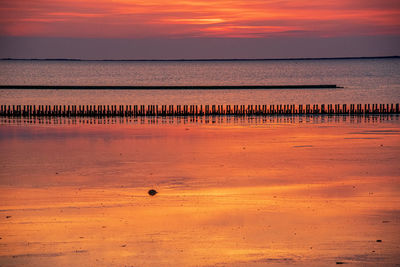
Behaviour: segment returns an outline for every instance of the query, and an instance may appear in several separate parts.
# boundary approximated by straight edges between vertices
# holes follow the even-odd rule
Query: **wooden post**
[[[310,114],[310,104],[306,104],[306,114]]]

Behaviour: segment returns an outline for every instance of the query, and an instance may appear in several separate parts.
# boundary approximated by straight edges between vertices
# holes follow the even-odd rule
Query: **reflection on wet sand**
[[[227,115],[221,116],[168,116],[164,117],[160,116],[134,117],[101,117],[97,118],[93,117],[46,117],[0,117],[0,123],[5,124],[66,124],[70,125],[93,124],[121,124],[125,123],[132,124],[191,124],[195,123],[206,124],[247,124],[284,123],[330,123],[334,122],[365,123],[399,120],[399,114],[383,114],[373,115],[365,114],[363,115],[278,115],[256,116],[231,116]]]
[[[347,263],[365,266],[392,265],[399,263],[398,248],[400,244],[399,178],[400,124],[398,116],[384,116],[362,117],[256,117],[252,118],[218,117],[194,121],[190,118],[140,119],[129,121],[114,119],[104,121],[93,119],[71,119],[27,121],[0,119],[0,265],[71,266],[282,266],[290,265],[309,266],[323,266]],[[148,196],[148,190],[154,188],[159,192],[154,196]]]

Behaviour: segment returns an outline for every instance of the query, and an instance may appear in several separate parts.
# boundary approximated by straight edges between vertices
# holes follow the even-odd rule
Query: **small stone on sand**
[[[157,194],[158,192],[156,190],[152,189],[148,191],[148,194],[151,196],[153,196]]]
[[[376,240],[376,242],[382,242],[382,240]]]

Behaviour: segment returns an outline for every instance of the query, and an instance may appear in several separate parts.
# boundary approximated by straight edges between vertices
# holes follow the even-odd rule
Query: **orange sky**
[[[362,35],[400,35],[400,5],[398,0],[294,0],[290,1],[282,0],[215,0],[211,1],[187,0],[108,0],[1,0],[0,13],[0,36],[78,37],[121,38],[142,38],[155,37],[166,38],[205,37],[259,37],[282,36],[309,36],[328,37]]]

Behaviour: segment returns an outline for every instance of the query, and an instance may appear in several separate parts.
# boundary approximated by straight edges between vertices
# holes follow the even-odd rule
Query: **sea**
[[[129,85],[148,86],[227,85],[297,85],[334,84],[341,88],[307,89],[254,89],[232,90],[171,90],[167,89],[151,90],[121,90],[117,89],[101,90],[78,90],[0,89],[0,104],[144,104],[284,104],[365,104],[382,103],[387,104],[400,102],[400,58],[388,58],[275,60],[245,60],[161,61],[94,61],[72,60],[0,60],[0,85],[80,85],[123,86]]]
[[[400,261],[400,212],[400,114],[367,114],[362,115],[214,116],[62,117],[26,116],[20,117],[0,116],[0,266],[101,266],[222,266],[249,267],[272,266],[330,266],[341,264],[356,266],[397,266]],[[76,104],[333,104],[340,103],[359,104],[400,103],[400,58],[369,59],[218,61],[116,61],[0,60],[0,104]],[[293,85],[298,84],[336,84],[339,88],[310,89],[184,90],[104,90],[6,89],[4,85],[100,85],[104,86],[135,85],[210,85]],[[156,190],[157,194],[150,197],[149,190]]]

